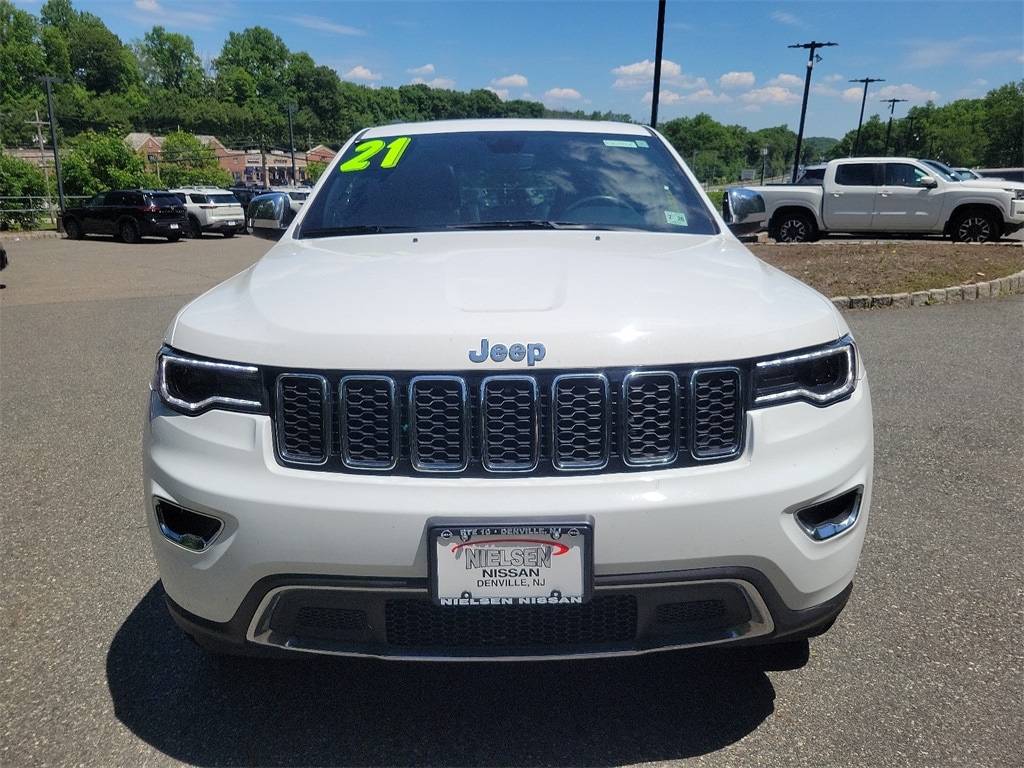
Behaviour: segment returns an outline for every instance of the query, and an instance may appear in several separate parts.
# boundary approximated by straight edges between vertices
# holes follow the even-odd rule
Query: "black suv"
[[[181,238],[187,231],[188,223],[186,207],[178,197],[170,192],[139,189],[119,189],[99,193],[80,206],[67,209],[63,215],[63,227],[69,239],[81,239],[87,234],[110,234],[127,243],[136,243],[144,236],[164,237],[173,242]]]

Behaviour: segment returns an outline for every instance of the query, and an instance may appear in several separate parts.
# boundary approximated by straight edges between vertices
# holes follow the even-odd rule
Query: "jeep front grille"
[[[496,475],[639,471],[734,458],[741,452],[745,417],[743,375],[737,367],[522,374],[363,375],[328,372],[273,372],[270,390],[275,393],[274,426],[278,459],[283,465],[338,472],[369,472],[411,475],[431,474]]]

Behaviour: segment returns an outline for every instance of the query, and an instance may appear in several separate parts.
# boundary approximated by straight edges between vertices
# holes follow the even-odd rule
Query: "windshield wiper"
[[[302,228],[299,233],[299,238],[320,238],[338,236],[374,234],[393,232],[410,231],[410,227],[389,227],[378,225],[353,225],[342,227],[314,228]]]

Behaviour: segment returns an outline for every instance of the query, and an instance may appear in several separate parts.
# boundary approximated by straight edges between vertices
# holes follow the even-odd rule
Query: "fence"
[[[43,222],[48,222],[50,226],[57,226],[60,216],[60,210],[55,200],[48,196],[0,196],[0,230],[7,230],[15,228],[23,230],[39,229]],[[88,196],[69,197],[65,197],[67,204],[73,204],[75,200],[86,199]]]

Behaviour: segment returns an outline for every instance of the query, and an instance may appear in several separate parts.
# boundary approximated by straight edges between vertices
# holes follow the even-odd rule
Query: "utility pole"
[[[286,108],[288,116],[292,174],[292,184],[297,186],[298,182],[296,164],[295,147],[293,127],[293,114],[296,110],[297,106],[293,104],[289,104]]]
[[[908,101],[907,99],[897,99],[895,98],[891,99],[879,100],[883,103],[890,103],[890,117],[888,122],[883,156],[887,156],[888,152],[895,106],[896,103]]]
[[[798,173],[801,157],[801,151],[810,84],[814,63],[822,58],[815,55],[815,51],[821,47],[837,46],[839,44],[831,42],[823,43],[813,41],[809,43],[792,45],[788,48],[803,48],[809,51],[801,112],[794,164],[791,183],[795,183]]]
[[[50,184],[49,167],[44,159],[45,149],[44,141],[42,131],[42,126],[48,126],[47,122],[41,120],[36,109],[34,121],[26,121],[27,124],[33,125],[36,129],[36,134],[39,147],[39,158],[44,174],[44,187],[46,191],[46,204],[50,217],[50,222],[55,224],[52,203],[52,198],[50,194]]]
[[[864,78],[851,80],[848,82],[859,82],[864,84],[862,102],[856,137],[854,146],[850,156],[858,155],[859,149],[859,145],[868,88],[868,84],[876,82],[884,82],[884,79]]]
[[[60,162],[55,120],[53,108],[52,93],[52,84],[63,82],[60,78],[49,76],[39,78],[45,85],[47,99],[48,113],[57,182],[59,206],[62,215],[65,208],[65,200]]]
[[[659,0],[659,8],[657,30],[655,61],[654,81],[653,86],[651,121],[650,126],[656,129],[657,125],[663,46],[664,25],[666,5],[666,0]]]

